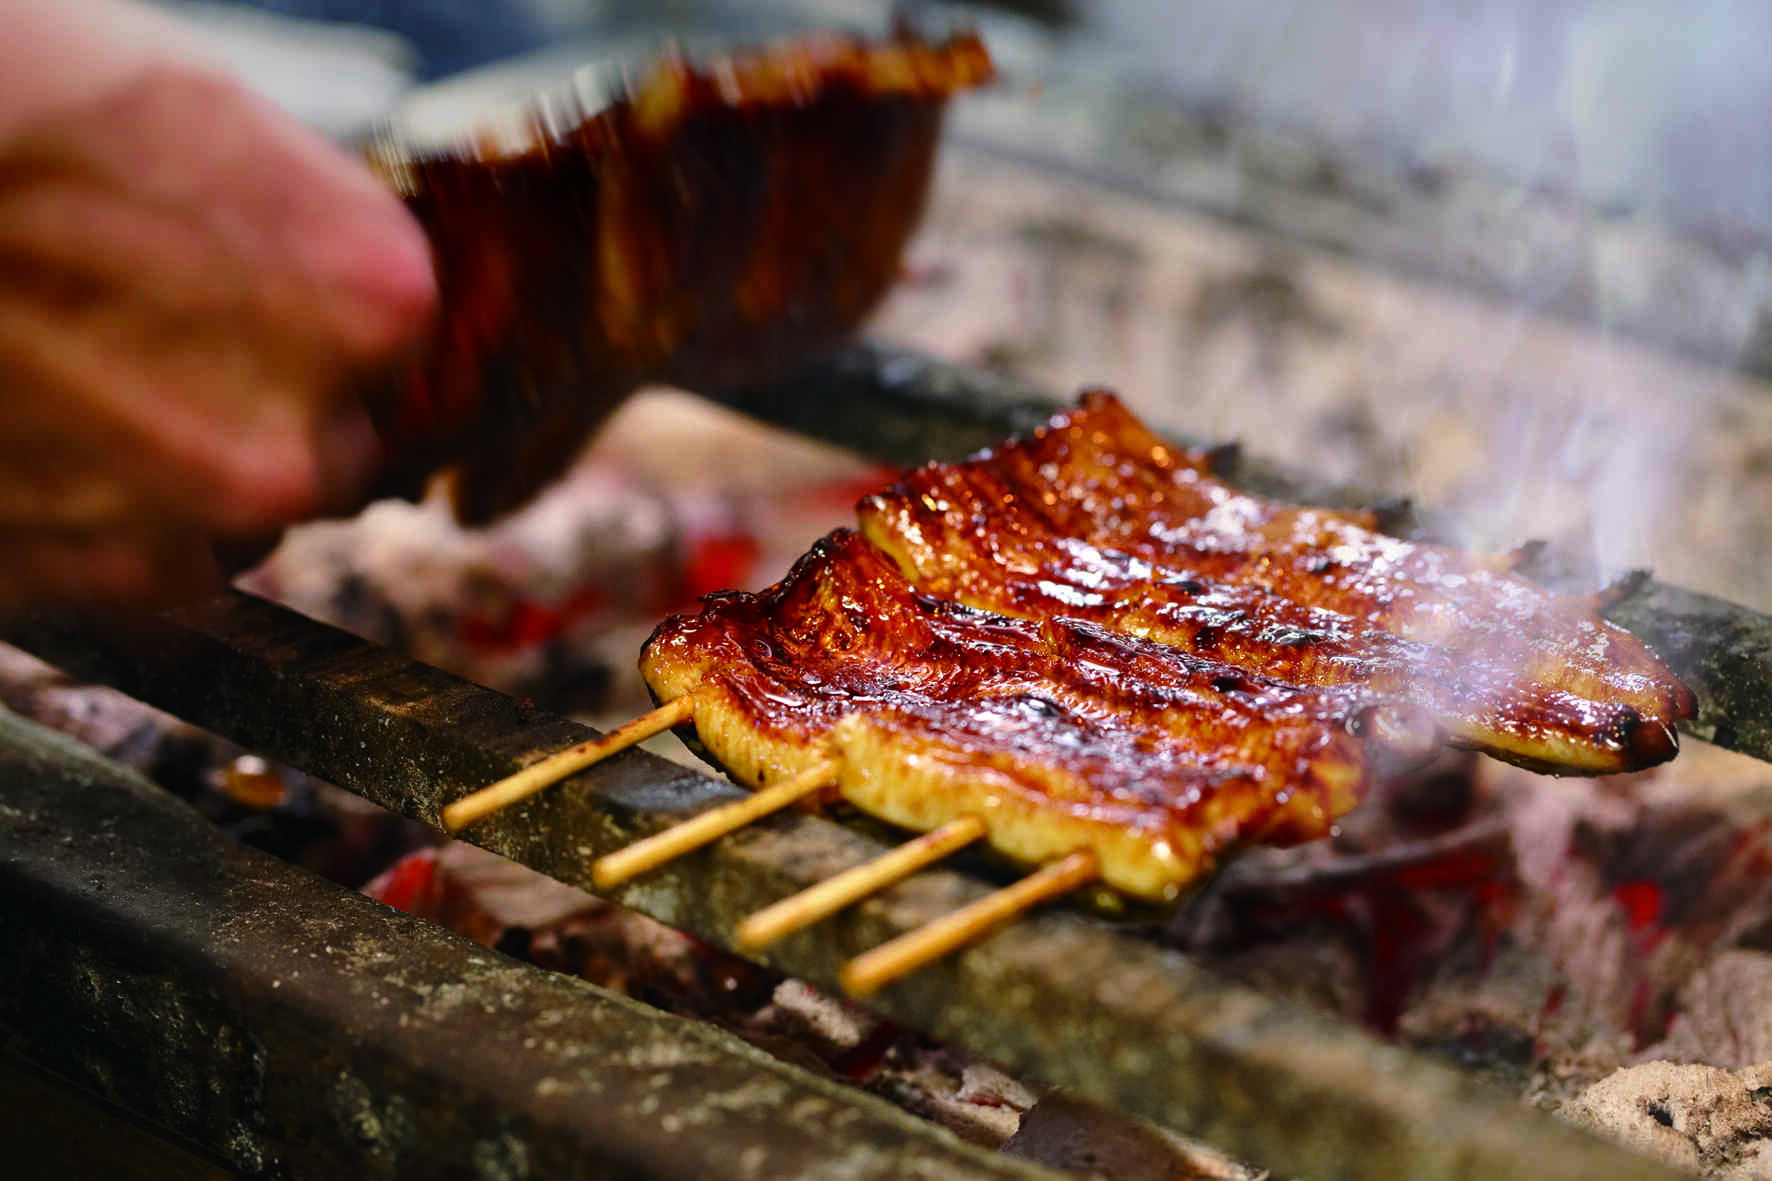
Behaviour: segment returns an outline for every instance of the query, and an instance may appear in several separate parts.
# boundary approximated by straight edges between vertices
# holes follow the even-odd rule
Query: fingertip
[[[383,190],[361,206],[353,223],[335,231],[333,281],[345,298],[339,303],[339,324],[351,353],[367,367],[387,364],[412,351],[427,331],[435,312],[439,293],[429,242],[416,221],[394,194]]]
[[[320,464],[308,436],[268,437],[257,447],[235,449],[217,458],[212,477],[214,499],[206,515],[220,535],[233,539],[255,536],[313,515],[321,505]]]
[[[400,196],[371,172],[368,164],[303,131],[290,130],[286,146],[296,181],[288,186],[277,212],[290,256],[309,279],[323,303],[302,308],[303,313],[317,312],[353,363],[368,366],[390,362],[414,346],[428,327],[439,295],[430,245],[425,233]]]

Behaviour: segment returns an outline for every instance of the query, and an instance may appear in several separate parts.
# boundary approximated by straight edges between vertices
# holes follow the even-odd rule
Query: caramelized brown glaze
[[[904,244],[921,215],[946,98],[992,77],[991,59],[970,33],[933,45],[905,35],[883,45],[825,35],[697,66],[675,57],[657,64],[624,99],[559,131],[537,124],[529,143],[505,152],[464,151],[417,157],[386,147],[376,161],[403,193],[431,240],[445,312],[431,354],[381,422],[393,458],[386,488],[404,493],[443,463],[472,459],[455,484],[459,513],[480,520],[519,503],[622,397],[642,383],[731,384],[773,371],[827,345],[856,326],[896,277]]]
[[[1592,598],[1553,594],[1510,573],[1504,561],[1382,535],[1369,514],[1284,506],[1235,491],[1211,475],[1204,457],[1180,452],[1157,439],[1110,394],[1094,393],[1043,429],[960,464],[929,464],[861,505],[862,528],[926,593],[1029,618],[1071,617],[1157,640],[1295,684],[1361,685],[1423,706],[1455,741],[1524,765],[1563,772],[1602,773],[1640,768],[1669,759],[1678,750],[1672,724],[1695,713],[1694,697],[1634,635],[1601,619]]]
[[[759,594],[725,593],[662,625],[647,644],[640,667],[661,701],[694,693],[696,734],[716,759],[742,782],[758,787],[835,754],[841,761],[840,794],[870,813],[913,829],[929,829],[968,813],[985,821],[991,845],[1014,858],[1037,863],[1086,846],[1098,853],[1106,883],[1136,897],[1171,899],[1229,847],[1248,840],[1295,841],[1320,837],[1360,799],[1370,778],[1368,751],[1388,728],[1370,724],[1373,696],[1360,685],[1292,685],[1074,618],[1021,619],[943,601],[915,592],[888,557],[849,530],[822,540],[781,583]]]

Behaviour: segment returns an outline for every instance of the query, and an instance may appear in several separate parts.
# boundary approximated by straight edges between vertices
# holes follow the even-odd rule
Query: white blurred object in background
[[[349,140],[363,136],[417,81],[417,54],[407,41],[394,33],[362,26],[294,19],[232,4],[185,1],[161,3],[195,32],[241,79],[307,125],[334,139]]]

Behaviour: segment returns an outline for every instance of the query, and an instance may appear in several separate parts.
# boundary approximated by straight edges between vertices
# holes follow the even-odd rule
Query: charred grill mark
[[[1632,739],[1637,730],[1643,726],[1644,720],[1639,712],[1633,707],[1626,705],[1617,708],[1599,731],[1597,737],[1599,741],[1617,750],[1629,749],[1633,745]]]
[[[1649,766],[1670,760],[1678,753],[1679,745],[1677,732],[1665,722],[1640,720],[1630,728],[1624,740],[1632,758],[1640,765]]]

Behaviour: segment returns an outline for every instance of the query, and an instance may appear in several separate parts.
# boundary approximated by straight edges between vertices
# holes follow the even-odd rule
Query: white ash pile
[[[1763,1181],[1772,1177],[1772,1062],[1733,1072],[1703,1065],[1655,1061],[1623,1069],[1587,1089],[1563,1111],[1570,1120],[1638,1151],[1719,1181]]]
[[[420,660],[558,712],[600,721],[637,714],[650,704],[634,665],[644,638],[664,615],[691,607],[700,595],[726,589],[756,589],[786,569],[812,539],[851,518],[854,502],[891,473],[836,450],[762,427],[688,396],[660,390],[642,394],[625,405],[566,476],[524,509],[485,529],[463,528],[437,496],[421,504],[375,503],[353,520],[312,524],[291,530],[275,553],[241,581],[244,588]]]

